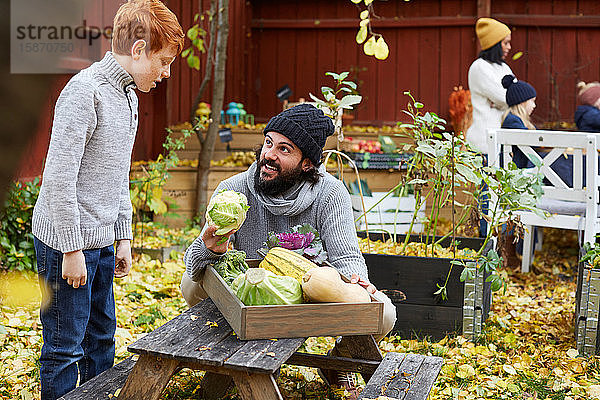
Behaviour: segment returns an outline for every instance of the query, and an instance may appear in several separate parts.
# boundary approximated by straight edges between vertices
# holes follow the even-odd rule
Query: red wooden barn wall
[[[278,111],[279,105],[273,94],[276,89],[287,82],[297,96],[307,96],[308,92],[317,93],[322,85],[331,85],[333,79],[323,76],[326,71],[344,71],[356,66],[368,68],[357,76],[363,82],[361,92],[366,98],[357,115],[358,120],[378,123],[396,121],[403,118],[402,109],[409,99],[402,93],[408,90],[428,108],[448,118],[448,97],[455,85],[468,86],[467,75],[469,66],[479,51],[473,25],[477,17],[477,1],[449,0],[375,1],[375,12],[383,19],[374,22],[374,31],[383,34],[390,48],[390,56],[384,62],[365,56],[354,40],[357,29],[358,9],[347,0],[333,1],[303,0],[290,1],[265,0],[253,2],[252,37],[253,58],[249,74],[256,83],[247,94],[248,108],[261,117],[267,117]],[[519,60],[507,60],[518,78],[530,82],[538,91],[538,108],[533,116],[538,121],[571,120],[575,105],[575,85],[578,80],[600,80],[600,3],[596,0],[526,0],[512,1],[490,1],[491,16],[508,24],[513,30],[511,55],[520,50],[524,54]]]
[[[246,110],[256,116],[257,121],[265,121],[282,108],[275,94],[276,89],[287,83],[293,90],[292,100],[321,92],[319,87],[332,85],[333,80],[324,74],[328,71],[340,72],[358,67],[362,69],[357,76],[364,99],[357,113],[357,120],[370,123],[390,123],[404,118],[401,111],[409,100],[402,92],[409,90],[430,109],[448,118],[447,98],[455,85],[468,86],[467,72],[478,51],[474,28],[478,12],[478,0],[448,0],[374,1],[375,11],[382,18],[374,23],[374,30],[383,34],[390,48],[390,57],[383,62],[366,56],[355,42],[359,10],[348,0],[230,0],[230,26],[226,78],[225,103],[235,101],[244,103]],[[600,80],[600,2],[596,0],[489,0],[491,16],[507,23],[513,31],[512,52],[523,51],[522,58],[508,63],[518,77],[531,83],[538,92],[538,107],[533,115],[536,121],[571,120],[575,105],[575,84],[580,79],[587,81]],[[140,125],[134,153],[134,159],[148,159],[159,154],[167,125],[187,120],[191,103],[200,84],[203,72],[189,69],[184,60],[177,59],[172,68],[172,77],[149,94],[140,94]],[[49,96],[48,107],[41,119],[38,134],[23,162],[20,176],[30,176],[40,173],[47,148],[53,105],[59,92],[69,76],[57,76],[57,85]],[[208,7],[209,0],[166,0],[166,4],[176,13],[185,30],[190,27],[195,13]],[[102,0],[102,14],[109,23],[121,0]],[[204,95],[204,101],[210,102],[210,91]]]

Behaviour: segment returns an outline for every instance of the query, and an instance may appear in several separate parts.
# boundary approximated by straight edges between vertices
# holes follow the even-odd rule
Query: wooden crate
[[[461,267],[454,266],[447,285],[448,297],[445,301],[433,294],[445,281],[450,268],[451,259],[441,258],[372,254],[364,253],[364,257],[368,267],[370,280],[377,288],[388,295],[397,308],[397,321],[392,332],[405,337],[417,336],[422,337],[430,336],[438,340],[449,334],[458,333],[470,338],[475,338],[481,334],[483,322],[487,319],[491,304],[491,290],[490,283],[484,281],[487,276],[473,270],[474,279],[464,282],[460,282]],[[460,237],[460,247],[479,249],[484,239]],[[405,294],[406,299],[400,302],[394,301],[394,292],[399,290]],[[379,240],[383,237],[381,233],[369,233],[372,239]],[[417,241],[419,236],[413,235],[410,241]],[[399,235],[397,241],[403,241],[405,236]],[[365,237],[365,232],[359,232],[359,236]],[[441,244],[447,245],[449,239]]]
[[[246,130],[238,130],[232,129],[233,140],[228,143],[223,143],[217,138],[212,159],[217,160],[223,159],[233,151],[252,151],[263,142],[264,138],[262,131]],[[200,145],[196,135],[191,135],[185,142],[185,148],[177,151],[177,154],[180,159],[184,159],[193,160],[198,158],[198,154],[200,150]],[[174,137],[180,137],[181,133],[179,132],[174,132]]]
[[[324,336],[381,334],[383,330],[383,303],[374,299],[369,303],[324,303],[285,305],[247,306],[240,301],[231,289],[210,265],[206,270],[203,282],[203,287],[231,326],[239,338],[244,340],[257,339],[288,338],[316,336]],[[250,267],[258,266],[259,260],[247,260]]]

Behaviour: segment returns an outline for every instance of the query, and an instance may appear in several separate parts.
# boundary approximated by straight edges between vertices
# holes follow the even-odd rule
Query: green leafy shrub
[[[12,183],[7,193],[3,209],[0,210],[0,267],[4,269],[15,270],[35,270],[35,252],[33,242],[33,237],[31,225],[33,212],[33,208],[39,194],[40,186],[40,179],[36,177],[33,181],[27,182],[21,182],[17,181]]]

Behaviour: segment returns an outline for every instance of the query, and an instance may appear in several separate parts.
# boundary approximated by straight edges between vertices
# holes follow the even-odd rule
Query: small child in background
[[[505,75],[502,79],[502,85],[506,90],[506,101],[509,108],[503,115],[501,128],[508,129],[528,129],[535,130],[536,128],[531,121],[530,117],[536,106],[535,102],[537,94],[535,90],[529,83],[517,80],[514,75]],[[506,232],[499,237],[499,246],[505,266],[516,267],[520,266],[520,261],[516,255],[522,253],[522,240],[516,241],[513,232]],[[513,149],[513,160],[518,168],[526,168],[534,166],[528,159],[522,151],[515,147]]]
[[[577,84],[578,94],[577,99],[580,104],[577,108],[574,116],[574,120],[579,131],[590,132],[600,132],[600,83],[598,82],[587,83],[581,81]]]
[[[501,128],[512,129],[537,129],[531,121],[530,117],[536,106],[535,102],[537,94],[534,88],[527,82],[517,80],[514,75],[505,75],[502,79],[502,85],[507,90],[506,95],[506,99],[509,109],[503,114]]]
[[[508,129],[530,129],[535,130],[536,128],[531,121],[530,117],[536,106],[535,102],[537,93],[533,87],[527,82],[517,80],[514,75],[505,75],[502,80],[502,84],[506,90],[506,100],[509,107],[502,117],[502,123],[501,128]],[[533,166],[528,159],[518,148],[513,148],[513,160],[519,169]]]

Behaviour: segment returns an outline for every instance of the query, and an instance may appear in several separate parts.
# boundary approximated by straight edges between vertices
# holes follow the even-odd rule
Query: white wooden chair
[[[596,234],[600,233],[600,221],[598,211],[599,198],[598,187],[600,180],[598,176],[598,160],[597,151],[600,145],[600,135],[592,133],[555,131],[504,129],[489,129],[488,134],[488,164],[500,166],[500,154],[503,154],[501,167],[506,167],[513,157],[513,147],[517,147],[525,154],[542,162],[541,172],[545,178],[543,189],[544,193],[538,204],[538,208],[550,212],[549,218],[542,218],[531,212],[523,211],[516,212],[525,226],[525,232],[521,272],[528,272],[533,258],[533,226],[578,230],[583,233],[583,242],[594,243]],[[550,167],[559,158],[567,154],[572,157],[573,169],[572,188]],[[544,151],[548,151],[543,158],[533,150],[537,147],[544,147]],[[491,194],[490,205],[491,210],[495,200]]]

